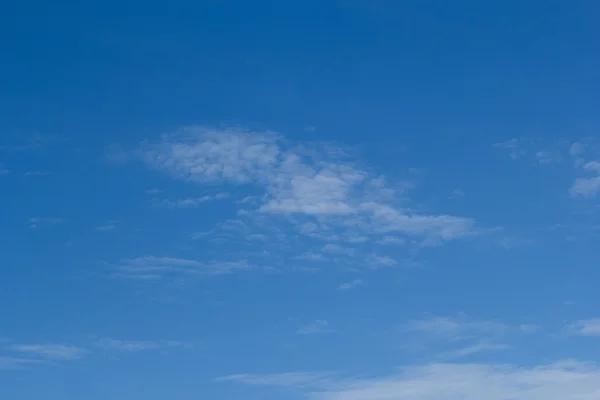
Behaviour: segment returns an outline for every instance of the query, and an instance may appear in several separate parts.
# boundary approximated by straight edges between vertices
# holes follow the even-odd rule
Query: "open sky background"
[[[600,94],[600,3],[593,1],[421,1],[363,0],[140,2],[48,2],[23,0],[0,5],[0,398],[14,400],[244,399],[397,400],[600,400]]]

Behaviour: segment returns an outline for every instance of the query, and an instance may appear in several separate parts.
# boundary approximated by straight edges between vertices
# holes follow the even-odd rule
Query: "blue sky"
[[[193,3],[103,2],[101,6],[20,2],[0,12],[0,108],[0,234],[0,399],[196,399],[447,400],[453,399],[528,400],[599,399],[600,386],[600,321],[597,260],[600,229],[600,104],[599,5],[595,2],[363,1],[245,2],[233,1]]]

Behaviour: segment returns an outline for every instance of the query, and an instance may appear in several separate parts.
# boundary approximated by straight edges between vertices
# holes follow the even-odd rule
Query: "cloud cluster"
[[[273,132],[252,132],[241,129],[215,129],[203,127],[188,127],[174,134],[165,135],[157,142],[145,142],[135,153],[152,168],[163,171],[178,179],[202,184],[249,185],[261,191],[256,206],[251,212],[283,218],[293,223],[299,232],[313,237],[337,235],[341,237],[360,237],[364,240],[378,240],[391,234],[412,237],[431,243],[456,239],[478,233],[473,219],[447,215],[421,214],[400,205],[406,203],[405,192],[397,186],[389,185],[384,178],[350,160],[342,150],[316,144],[293,145]],[[311,224],[310,231],[306,230],[307,224]],[[197,204],[192,200],[185,204]]]

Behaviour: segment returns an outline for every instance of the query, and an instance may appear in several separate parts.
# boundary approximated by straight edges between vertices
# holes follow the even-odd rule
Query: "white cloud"
[[[335,244],[328,244],[323,247],[322,251],[326,253],[351,256],[355,254],[356,250],[355,249],[342,246]]]
[[[14,357],[8,356],[0,356],[0,371],[5,370],[12,370],[25,368],[31,365],[40,364],[44,362],[43,360],[35,359]]]
[[[94,229],[97,231],[102,232],[107,232],[116,230],[116,225],[112,224],[107,224],[105,225],[98,226]]]
[[[0,168],[0,175],[7,175],[9,174],[9,170],[8,169],[4,169]]]
[[[508,332],[512,327],[506,324],[494,321],[475,321],[470,319],[463,315],[454,317],[446,316],[435,316],[413,320],[402,326],[404,332],[414,332],[423,333],[449,339],[466,336],[479,336],[483,335],[490,336],[497,336]]]
[[[355,280],[343,283],[338,286],[338,289],[341,290],[349,290],[357,287],[363,285],[363,280],[359,279],[355,279]]]
[[[229,274],[241,270],[246,270],[255,268],[245,260],[235,261],[212,261],[204,262],[186,259],[166,257],[145,256],[131,259],[124,259],[111,275],[116,278],[143,280],[155,280],[170,277],[181,277],[192,276]]]
[[[510,348],[510,346],[503,344],[496,344],[488,343],[484,341],[480,341],[480,342],[464,347],[442,353],[438,357],[445,358],[460,358],[469,356],[478,353],[492,351],[500,350],[504,350]]]
[[[198,197],[190,197],[179,199],[174,200],[166,199],[154,199],[153,201],[154,205],[159,207],[174,208],[190,208],[197,207],[206,202],[224,199],[228,197],[228,194],[224,193],[219,193],[214,195],[206,195]]]
[[[31,217],[29,221],[29,227],[34,229],[44,224],[57,224],[63,222],[63,219],[59,218],[51,217]]]
[[[585,336],[596,336],[600,337],[600,318],[596,318],[598,319],[593,319],[581,320],[574,323],[569,326],[569,333],[576,335]]]
[[[43,176],[48,175],[48,172],[42,171],[28,171],[24,173],[24,176]]]
[[[451,199],[459,199],[465,197],[465,192],[459,189],[454,189],[456,190],[453,190],[450,196]]]
[[[546,151],[539,151],[535,154],[539,164],[549,164],[554,162],[558,162],[562,159],[561,158],[559,154],[553,153]]]
[[[318,320],[316,321],[301,327],[297,330],[297,334],[302,335],[308,335],[324,333],[333,333],[334,331],[329,326],[328,321],[324,320]]]
[[[494,147],[496,147],[508,150],[510,157],[514,160],[522,157],[528,153],[521,147],[522,143],[522,140],[515,138],[502,142],[494,144]]]
[[[562,400],[566,399],[593,400],[600,398],[600,368],[595,364],[567,360],[550,364],[527,367],[503,364],[472,364],[442,363],[404,367],[398,373],[385,376],[364,378],[338,377],[330,374],[308,373],[296,373],[261,375],[235,375],[218,379],[222,382],[232,382],[249,385],[281,387],[300,392],[308,399],[321,400],[455,400],[459,399],[514,400]]]
[[[406,244],[406,240],[403,238],[401,238],[393,236],[385,236],[376,242],[379,244],[386,245],[397,245],[401,246]]]
[[[276,143],[278,137],[274,134],[269,132],[257,135],[242,129],[219,130],[202,127],[188,127],[172,135],[164,135],[162,141],[157,144],[144,144],[140,150],[140,154],[147,163],[154,168],[167,171],[174,177],[201,183],[227,181],[237,183],[247,183],[265,179],[265,172],[271,170],[278,162],[280,151]]]
[[[187,343],[176,341],[146,341],[124,340],[102,337],[94,339],[94,346],[105,350],[112,351],[130,353],[152,350],[156,350],[177,347],[183,347],[188,348],[192,346]]]
[[[581,143],[577,142],[574,142],[570,147],[569,151],[569,155],[573,156],[574,157],[581,155],[584,151],[584,147]]]
[[[29,355],[29,356],[40,357],[49,360],[76,360],[82,358],[88,351],[80,347],[56,344],[49,345],[33,344],[15,344],[7,347],[12,351]]]
[[[326,261],[329,259],[328,258],[321,254],[310,251],[302,254],[296,257],[296,259],[301,260],[312,261],[319,262]]]
[[[251,184],[262,189],[263,195],[257,197],[256,210],[274,218],[283,217],[297,225],[300,233],[307,232],[305,227],[310,226],[314,229],[306,235],[316,238],[329,237],[333,234],[358,240],[378,240],[380,234],[393,232],[429,241],[453,240],[478,233],[473,220],[454,216],[418,214],[406,209],[398,208],[397,203],[404,198],[406,185],[389,186],[384,179],[350,161],[344,152],[316,144],[305,144],[297,147],[272,132],[256,133],[241,129],[228,129],[220,130],[203,127],[189,127],[171,135],[164,135],[158,143],[144,143],[136,153],[151,167],[166,172],[175,178],[198,183]]]
[[[373,254],[372,254],[366,257],[367,264],[373,268],[389,267],[393,266],[397,264],[397,261],[390,257],[386,256],[380,256]]]
[[[123,352],[137,352],[147,350],[157,349],[160,348],[160,343],[155,341],[133,341],[121,340],[109,338],[100,338],[95,341],[95,346],[108,350],[118,351]]]
[[[214,379],[218,382],[232,382],[241,384],[261,386],[274,386],[302,388],[313,387],[319,382],[327,383],[331,382],[329,378],[330,374],[322,373],[293,372],[291,373],[267,374],[238,374],[221,377]]]
[[[570,196],[588,198],[593,197],[600,192],[600,162],[596,161],[592,161],[583,164],[582,168],[586,173],[594,175],[593,176],[577,177],[570,189]]]

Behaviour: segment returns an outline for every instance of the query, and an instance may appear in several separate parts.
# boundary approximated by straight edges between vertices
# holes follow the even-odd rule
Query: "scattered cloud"
[[[467,346],[445,352],[439,355],[440,358],[451,358],[453,359],[466,357],[477,353],[493,351],[509,349],[510,346],[503,344],[493,344],[483,341]]]
[[[324,373],[292,372],[292,373],[266,374],[238,374],[215,378],[216,382],[231,382],[241,384],[257,386],[274,386],[290,388],[310,388],[316,385],[320,386],[319,382],[322,384],[330,384],[330,374]]]
[[[8,169],[0,168],[0,175],[8,175],[10,171]]]
[[[116,228],[117,228],[115,224],[107,224],[103,225],[95,227],[95,230],[101,232],[108,232],[116,230]]]
[[[51,217],[32,217],[29,221],[29,227],[33,229],[37,228],[41,225],[57,224],[63,222],[63,219],[59,218]]]
[[[23,358],[7,356],[0,356],[0,371],[5,370],[12,370],[25,368],[32,365],[44,363],[44,361],[37,359]]]
[[[406,244],[406,240],[403,238],[392,236],[385,236],[376,242],[379,244],[386,245],[395,245],[402,246]]]
[[[473,219],[446,215],[420,214],[397,205],[402,202],[406,203],[406,184],[389,184],[384,177],[376,175],[368,168],[360,166],[358,161],[351,161],[345,151],[316,143],[293,144],[274,132],[253,132],[239,128],[217,129],[202,127],[187,127],[173,134],[163,135],[159,142],[145,142],[133,154],[154,169],[162,171],[177,179],[202,184],[248,185],[262,190],[262,195],[252,197],[253,201],[246,204],[265,217],[278,219],[283,223],[292,223],[300,233],[306,232],[305,228],[308,224],[314,229],[306,235],[315,238],[331,238],[334,231],[339,237],[364,241],[377,241],[384,235],[391,233],[423,240],[442,242],[479,234]],[[183,202],[183,204],[197,205],[197,199]]]
[[[158,194],[163,192],[163,190],[156,188],[152,188],[145,190],[146,193],[152,195]]]
[[[80,347],[56,344],[49,345],[35,344],[15,344],[7,347],[9,350],[30,356],[37,357],[48,360],[76,360],[82,358],[88,351]]]
[[[122,260],[120,264],[112,271],[111,276],[115,278],[141,280],[157,280],[165,278],[174,277],[178,278],[196,276],[216,275],[229,274],[238,271],[256,268],[245,260],[233,261],[212,261],[204,262],[195,260],[167,257],[144,256],[136,258]]]
[[[24,173],[24,176],[44,176],[49,174],[48,172],[42,171],[29,171]]]
[[[34,134],[27,134],[5,135],[2,138],[6,140],[10,139],[9,143],[0,144],[0,151],[9,151],[13,152],[30,151],[36,150],[44,147],[54,142],[56,139],[46,135]]]
[[[510,157],[514,160],[518,159],[526,155],[527,151],[522,148],[522,140],[517,138],[513,138],[504,142],[494,144],[494,147],[500,148],[509,151]]]
[[[374,254],[370,254],[366,259],[367,265],[368,265],[373,268],[378,268],[389,267],[397,265],[397,261],[394,259],[390,257],[386,256],[381,256]]]
[[[581,168],[587,176],[577,178],[569,190],[572,197],[590,198],[596,196],[600,191],[600,161],[591,161],[583,164]]]
[[[468,318],[463,314],[458,316],[435,316],[413,320],[403,325],[402,330],[406,332],[416,332],[453,340],[464,337],[480,337],[481,335],[492,336],[498,336],[508,332],[512,327],[506,324],[494,321],[475,321]]]
[[[144,341],[124,340],[102,337],[94,339],[94,346],[109,351],[121,352],[128,353],[132,353],[151,350],[162,350],[177,347],[183,347],[188,348],[192,346],[188,343],[176,341]]]
[[[451,199],[460,199],[464,197],[465,197],[465,193],[461,190],[460,189],[457,189],[453,190],[450,196]]]
[[[582,336],[596,336],[600,337],[600,318],[596,319],[592,319],[582,320],[576,322],[572,324],[568,327],[568,331],[570,334]]]
[[[561,159],[560,154],[548,152],[549,151],[539,151],[535,154],[537,160],[539,164],[549,164],[557,162],[560,162]]]
[[[160,343],[155,341],[131,341],[121,340],[109,338],[100,338],[95,341],[94,345],[103,349],[108,350],[123,352],[137,352],[141,351],[157,349],[161,347]]]
[[[462,399],[513,400],[560,400],[569,399],[596,400],[600,394],[600,369],[597,364],[570,360],[566,360],[548,364],[529,366],[521,366],[506,364],[478,364],[438,363],[422,365],[405,366],[396,373],[385,376],[375,376],[358,378],[318,373],[297,373],[254,375],[250,374],[234,375],[217,379],[217,381],[259,386],[272,386],[297,391],[308,399],[321,400],[449,400]]]
[[[302,335],[307,335],[327,333],[333,333],[334,331],[329,326],[328,321],[324,320],[317,320],[314,322],[301,327],[297,330],[297,334]]]
[[[338,255],[342,255],[351,256],[355,254],[356,250],[352,248],[345,247],[337,244],[328,244],[323,247],[322,251],[326,253]]]
[[[326,261],[329,259],[322,254],[310,251],[308,252],[302,253],[302,254],[296,257],[296,259],[301,260],[319,262]]]
[[[580,156],[584,151],[584,146],[579,142],[574,142],[570,147],[569,151],[569,155],[576,157]]]
[[[363,280],[359,279],[355,279],[355,280],[343,283],[338,286],[338,289],[341,290],[348,290],[353,289],[360,286],[364,284]]]
[[[213,195],[206,195],[198,197],[190,197],[179,199],[174,200],[166,199],[154,199],[153,201],[154,205],[159,207],[174,208],[192,208],[197,207],[207,202],[212,201],[224,199],[228,197],[228,193],[218,193]]]

